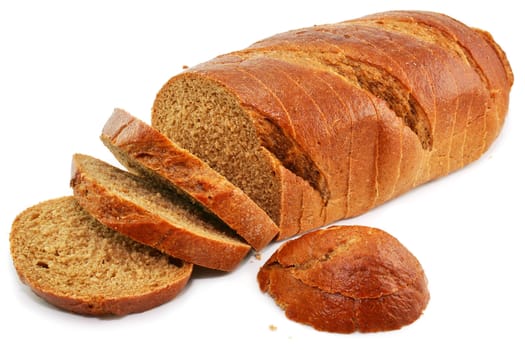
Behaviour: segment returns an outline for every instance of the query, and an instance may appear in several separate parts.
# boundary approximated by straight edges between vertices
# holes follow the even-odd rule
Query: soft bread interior
[[[102,225],[82,209],[72,197],[65,197],[42,203],[23,212],[14,223],[11,238],[11,249],[16,268],[22,279],[41,290],[75,298],[86,298],[98,295],[110,299],[147,294],[153,290],[165,287],[182,278],[187,278],[191,272],[191,265],[163,254],[156,250],[138,243]]]
[[[203,160],[250,196],[276,223],[279,219],[280,197],[280,186],[278,176],[268,153],[263,151],[252,119],[239,103],[237,99],[222,86],[213,80],[191,75],[172,80],[159,94],[155,108],[152,120],[152,125],[171,139]]]

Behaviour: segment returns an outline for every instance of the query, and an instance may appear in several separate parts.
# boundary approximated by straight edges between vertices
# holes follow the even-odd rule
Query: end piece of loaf
[[[15,268],[21,280],[28,285],[36,294],[57,307],[79,314],[100,316],[107,315],[122,315],[145,311],[168,301],[175,297],[184,287],[189,279],[192,271],[192,264],[170,257],[151,248],[138,243],[103,225],[81,208],[73,197],[69,196],[40,203],[20,213],[13,223],[10,238],[10,249]]]
[[[186,150],[178,146],[155,129],[121,109],[116,109],[104,126],[101,136],[103,142],[121,163],[131,171],[153,178],[174,188],[214,214],[246,240],[254,249],[259,250],[266,246],[276,235],[278,231],[277,226],[263,210],[241,190],[198,158]]]
[[[268,260],[261,268],[257,276],[260,288],[263,292],[268,292],[285,311],[288,318],[311,326],[322,331],[344,333],[359,332],[374,332],[398,329],[413,322],[419,318],[429,301],[429,295],[425,274],[418,260],[396,239],[382,230],[361,226],[334,226],[327,229],[315,231],[283,244]]]
[[[172,78],[159,90],[152,109],[152,126],[202,159],[254,199],[280,227],[280,240],[341,219],[359,215],[419,185],[450,173],[479,158],[498,136],[507,113],[513,74],[504,52],[488,33],[468,26],[443,14],[417,11],[398,11],[377,14],[354,20],[293,30],[264,39],[245,49],[220,56],[191,68]]]
[[[251,248],[248,244],[244,243],[232,230],[219,220],[175,192],[148,179],[129,173],[90,156],[75,153],[72,163],[72,175],[71,184],[76,198],[81,206],[102,223],[117,231],[122,233],[139,242],[153,247],[167,254],[191,263],[213,269],[231,271],[242,261]]]

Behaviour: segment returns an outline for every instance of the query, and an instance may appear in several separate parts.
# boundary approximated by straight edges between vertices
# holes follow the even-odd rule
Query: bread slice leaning
[[[101,222],[115,230],[120,232],[141,243],[154,247],[167,254],[185,261],[209,268],[226,271],[231,271],[239,264],[250,250],[250,246],[244,242],[229,228],[219,220],[168,188],[160,185],[148,178],[143,178],[117,168],[100,160],[86,155],[76,154],[73,156],[71,185],[75,196],[82,207]]]
[[[151,248],[133,241],[101,224],[79,206],[77,201],[71,196],[46,201],[29,208],[19,214],[13,223],[10,238],[10,249],[15,268],[21,280],[28,285],[38,295],[55,306],[75,313],[89,315],[122,315],[145,311],[168,301],[175,297],[186,285],[192,272],[193,265],[170,257]]]
[[[121,109],[115,109],[103,129],[101,136],[102,141],[122,164],[132,171],[158,180],[176,188],[216,215],[249,243],[256,251],[263,248],[278,234],[278,228],[269,216],[251,199],[241,190],[201,160],[186,150],[178,146],[152,127]]]

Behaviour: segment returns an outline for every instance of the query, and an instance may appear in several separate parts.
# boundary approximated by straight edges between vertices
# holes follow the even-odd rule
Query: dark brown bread
[[[348,333],[356,331],[365,332],[374,332],[398,329],[413,322],[420,317],[429,300],[429,296],[425,274],[417,259],[396,239],[382,230],[361,226],[334,226],[327,229],[315,231],[283,244],[261,268],[258,274],[258,280],[261,291],[269,293],[286,312],[287,317],[295,321],[309,325],[319,330],[331,332]]]
[[[84,209],[105,225],[139,242],[155,248],[169,255],[191,263],[213,269],[228,271],[233,270],[244,258],[251,248],[245,243],[230,229],[216,218],[206,213],[186,199],[148,179],[124,171],[102,161],[86,155],[76,154],[73,156],[71,185],[77,200]]]
[[[101,224],[80,207],[74,198],[70,196],[42,202],[20,213],[13,223],[10,238],[10,246],[13,262],[20,279],[25,283],[38,295],[55,306],[75,313],[100,316],[107,315],[122,315],[145,311],[168,301],[175,297],[184,287],[189,279],[192,271],[192,265],[165,255],[156,250],[133,241]]]
[[[431,12],[402,11],[377,14],[351,21],[289,31],[258,42],[246,49],[221,56],[185,71],[169,80],[158,93],[152,110],[152,125],[171,139],[202,159],[253,198],[280,227],[280,239],[341,219],[358,215],[421,184],[450,173],[477,159],[487,150],[499,133],[507,113],[509,93],[513,82],[512,71],[503,51],[486,32],[471,28],[445,15]]]
[[[116,109],[103,128],[101,139],[121,163],[130,170],[143,175],[154,178],[180,191],[191,198],[197,203],[213,213],[234,230],[254,248],[259,250],[266,246],[276,235],[278,231],[277,226],[263,210],[241,190],[198,158],[187,151],[179,147],[155,129],[121,109]]]

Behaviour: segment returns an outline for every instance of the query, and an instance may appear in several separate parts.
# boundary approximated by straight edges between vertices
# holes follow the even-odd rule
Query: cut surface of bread
[[[322,331],[344,333],[359,332],[374,332],[398,329],[413,322],[419,318],[429,301],[429,295],[425,274],[417,259],[396,239],[384,231],[374,228],[362,226],[334,226],[329,228],[308,233],[296,239],[283,243],[261,268],[257,276],[261,290],[270,294],[278,305],[284,309],[288,318],[311,326]]]
[[[232,94],[220,84],[195,76],[182,77],[163,90],[156,100],[151,124],[162,133],[203,160],[250,196],[258,204],[262,207],[275,222],[279,223],[280,188],[274,166],[263,152],[252,122],[249,116]]]
[[[138,243],[103,225],[82,209],[73,196],[54,199],[40,203],[20,213],[13,223],[10,239],[11,254],[15,268],[20,278],[38,295],[55,306],[75,313],[100,316],[107,315],[123,315],[147,310],[171,300],[182,290],[189,280],[192,270],[192,264],[167,256],[154,249]]]
[[[72,175],[71,184],[75,196],[82,207],[101,222],[141,243],[154,247],[165,253],[188,262],[209,268],[227,271],[233,270],[244,258],[251,248],[248,244],[244,243],[232,230],[214,216],[205,212],[185,198],[147,178],[143,178],[115,167],[91,156],[74,154],[72,164]]]
[[[103,128],[101,138],[104,143],[122,164],[132,171],[155,179],[176,189],[216,215],[255,249],[259,250],[266,246],[276,235],[278,231],[277,226],[263,210],[241,190],[194,155],[175,144],[155,129],[121,109],[116,109]]]
[[[491,145],[501,130],[507,111],[513,74],[504,52],[488,33],[470,27],[443,14],[417,11],[396,11],[376,14],[359,19],[293,30],[264,39],[245,49],[220,56],[191,68],[172,78],[159,90],[152,109],[152,126],[206,162],[249,195],[280,227],[280,239],[342,219],[359,215],[419,185],[450,173],[479,158]]]

